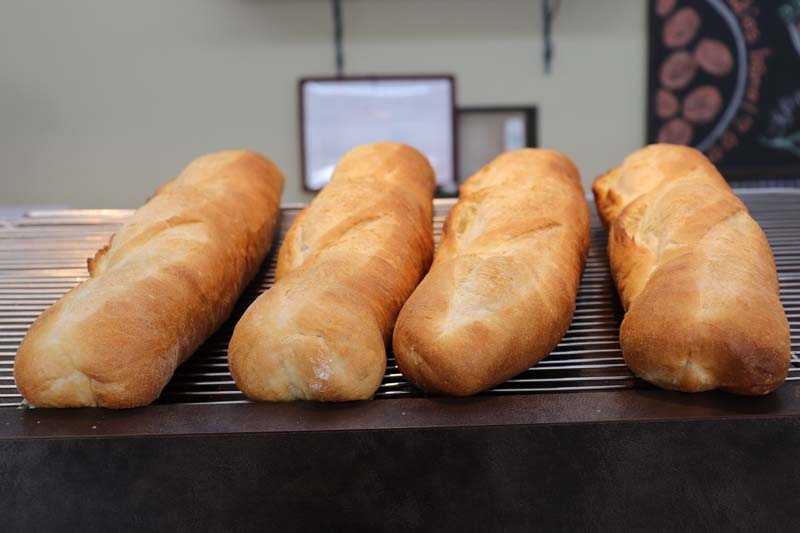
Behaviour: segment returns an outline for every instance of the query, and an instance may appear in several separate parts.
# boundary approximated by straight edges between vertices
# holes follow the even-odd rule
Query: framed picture
[[[299,86],[301,165],[304,188],[313,192],[321,189],[330,179],[336,164],[347,151],[358,145],[381,141],[401,142],[413,146],[427,156],[436,173],[439,192],[450,193],[457,189],[457,140],[455,110],[455,80],[449,75],[421,75],[417,76],[383,76],[328,78],[321,77],[300,79]]]
[[[459,107],[458,112],[458,127],[459,149],[458,165],[459,171],[458,182],[462,183],[473,174],[502,152],[527,147],[534,147],[538,146],[537,131],[537,108],[530,106],[502,106],[500,107]]]
[[[649,53],[647,109],[647,141],[691,145],[704,152],[720,169],[727,179],[775,176],[800,176],[800,26],[800,1],[774,2],[728,2],[721,0],[649,0]]]

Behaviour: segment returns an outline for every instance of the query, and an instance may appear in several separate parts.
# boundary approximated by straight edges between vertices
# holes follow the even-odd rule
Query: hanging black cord
[[[544,37],[544,70],[546,74],[550,74],[553,56],[554,55],[552,37],[552,24],[560,8],[561,0],[543,0],[542,5],[543,9]]]
[[[336,62],[336,76],[339,77],[343,76],[344,68],[344,57],[342,39],[343,41],[343,30],[341,8],[341,0],[332,0],[334,28],[335,64]]]

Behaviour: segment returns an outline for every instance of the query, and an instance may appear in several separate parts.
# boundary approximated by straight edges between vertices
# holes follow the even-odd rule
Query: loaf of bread
[[[633,153],[617,168],[596,180],[593,187],[599,213],[610,230],[608,248],[611,270],[626,312],[619,336],[625,362],[637,376],[663,388],[691,392],[719,389],[741,394],[760,395],[776,389],[785,379],[790,361],[790,329],[779,298],[778,280],[771,250],[764,234],[712,163],[703,154],[692,148],[661,144],[650,146]]]
[[[17,351],[14,370],[17,387],[31,405],[41,407],[70,407],[93,406],[123,408],[147,405],[157,398],[177,367],[228,318],[240,293],[255,274],[269,249],[278,219],[283,176],[271,161],[247,150],[215,153],[193,161],[178,178],[166,184],[114,235],[109,244],[88,261],[90,277],[69,292],[35,321]]]
[[[306,210],[302,211],[290,229],[280,250],[275,285],[252,303],[236,327],[229,347],[229,367],[238,387],[251,399],[267,401],[314,400],[323,401],[345,401],[371,398],[380,384],[386,368],[386,346],[398,312],[429,266],[433,252],[432,227],[432,199],[435,186],[434,173],[425,157],[411,147],[390,142],[361,146],[347,153],[340,161],[331,180]]]
[[[525,370],[549,354],[567,330],[574,312],[578,287],[587,256],[590,237],[588,207],[575,165],[564,155],[553,150],[526,149],[503,154],[466,181],[460,191],[460,198],[446,219],[440,244],[430,271],[406,303],[399,315],[393,338],[394,352],[401,371],[407,379],[425,391],[460,396],[471,395],[500,383]]]

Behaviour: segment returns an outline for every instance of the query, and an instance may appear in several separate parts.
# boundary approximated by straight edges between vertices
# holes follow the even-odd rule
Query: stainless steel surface
[[[113,233],[131,215],[129,210],[94,210],[90,211],[51,211],[35,212],[24,218],[0,219],[0,405],[17,406],[22,400],[14,385],[12,371],[15,351],[32,321],[66,291],[87,277],[86,259],[105,244]],[[524,373],[484,394],[497,394],[616,389],[649,386],[633,376],[624,364],[617,339],[621,311],[609,273],[605,249],[606,233],[593,216],[592,242],[586,269],[580,287],[574,319],[566,335],[550,356]],[[274,252],[256,279],[241,298],[231,318],[198,352],[179,368],[158,401],[162,403],[229,402],[247,401],[236,388],[227,368],[226,347],[236,321],[252,300],[273,283],[276,256]],[[800,190],[777,190],[737,191],[762,226],[773,248],[780,278],[781,295],[792,329],[792,351],[800,352]],[[420,392],[405,382],[390,353],[386,374],[376,397],[381,398],[420,396]],[[436,202],[434,229],[437,240],[446,214],[452,204],[450,199]],[[283,209],[280,234],[273,249],[277,246],[300,208],[293,206]],[[794,358],[788,380],[800,380],[800,361]]]

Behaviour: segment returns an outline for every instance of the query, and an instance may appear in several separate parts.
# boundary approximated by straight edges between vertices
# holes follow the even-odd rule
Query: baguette
[[[345,401],[371,398],[381,383],[386,364],[386,345],[399,310],[429,266],[433,252],[432,225],[432,200],[435,184],[434,173],[424,156],[410,147],[390,142],[360,146],[345,155],[336,168],[331,181],[292,225],[279,254],[275,285],[252,304],[235,328],[229,347],[229,366],[237,386],[251,399],[266,401],[312,400],[325,401]]]
[[[430,271],[402,309],[394,333],[394,353],[403,375],[424,391],[460,396],[472,395],[507,380],[547,356],[558,343],[570,324],[575,307],[578,287],[587,256],[590,237],[589,211],[576,166],[565,156],[553,150],[526,149],[503,154],[466,181],[460,191],[460,198],[446,219],[441,242]]]
[[[14,370],[17,387],[31,405],[41,407],[75,407],[90,406],[125,408],[147,405],[157,398],[177,367],[228,318],[240,293],[256,273],[270,247],[278,218],[283,175],[271,161],[247,150],[215,153],[193,161],[178,178],[162,187],[87,264],[91,277],[71,290],[34,322],[17,351]]]
[[[785,381],[791,356],[789,325],[780,301],[775,263],[766,236],[714,166],[703,154],[693,148],[661,144],[653,145],[631,154],[621,166],[597,179],[593,185],[598,211],[610,230],[608,248],[611,270],[626,313],[620,329],[620,341],[625,361],[636,375],[663,388],[689,392],[717,389],[748,395],[767,394]]]

